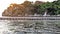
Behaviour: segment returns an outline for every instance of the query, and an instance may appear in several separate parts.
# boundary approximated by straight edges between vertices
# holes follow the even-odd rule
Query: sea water
[[[60,20],[0,20],[0,34],[60,34]]]

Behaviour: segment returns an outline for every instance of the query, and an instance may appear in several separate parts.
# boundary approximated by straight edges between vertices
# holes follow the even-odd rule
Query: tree
[[[35,14],[41,14],[42,16],[42,9],[41,11],[42,7],[41,9],[42,5],[41,7],[39,6],[45,2],[37,1],[36,1],[34,5],[35,9]]]
[[[58,16],[60,13],[60,0],[59,0],[52,2],[53,4],[53,8],[57,10],[55,12]]]
[[[37,11],[38,13],[43,15],[45,13],[43,12],[48,12],[48,10],[46,10],[52,6],[52,3],[48,2],[44,3],[41,4],[37,5],[36,4]]]

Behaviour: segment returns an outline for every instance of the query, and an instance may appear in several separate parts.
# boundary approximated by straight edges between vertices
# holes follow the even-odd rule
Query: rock
[[[33,10],[34,12],[34,8],[31,3],[32,2],[26,1],[24,3],[20,4],[12,4],[5,10],[4,11],[2,14],[2,16],[11,16],[15,17],[16,16],[17,17],[22,16],[26,16],[34,14]]]
[[[15,17],[26,16],[33,15],[37,13],[40,13],[36,11],[38,11],[38,7],[34,7],[38,4],[41,4],[43,2],[37,1],[33,4],[33,2],[27,1],[23,2],[25,3],[19,4],[10,4],[10,6],[5,10],[4,11],[2,14],[2,16],[8,16]]]

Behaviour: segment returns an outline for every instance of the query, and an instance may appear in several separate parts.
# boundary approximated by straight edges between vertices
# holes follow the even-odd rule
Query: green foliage
[[[59,15],[60,13],[60,0],[56,0],[58,1],[48,2],[44,3],[37,5],[36,5],[38,9],[37,8],[37,12],[39,12],[39,14],[45,14],[43,13],[47,11],[47,14],[52,15]]]
[[[52,8],[52,3],[50,2],[46,2],[48,3],[43,3],[39,5],[36,5],[37,9],[38,7],[37,12],[39,12],[39,14],[44,14],[45,11],[49,11],[46,9],[51,8]]]
[[[55,8],[57,10],[55,11],[57,15],[60,14],[60,0],[52,2],[53,4],[53,8]]]

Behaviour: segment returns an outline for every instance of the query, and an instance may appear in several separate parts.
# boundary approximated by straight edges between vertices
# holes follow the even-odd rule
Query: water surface
[[[0,20],[0,34],[60,34],[60,20]]]

